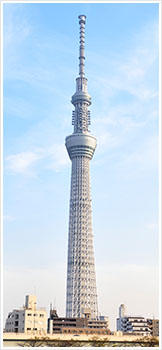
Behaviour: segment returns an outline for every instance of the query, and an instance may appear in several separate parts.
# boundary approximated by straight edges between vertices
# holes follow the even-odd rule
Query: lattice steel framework
[[[92,223],[91,197],[90,186],[90,160],[92,159],[96,146],[96,138],[90,134],[88,129],[90,124],[90,112],[88,109],[91,103],[91,98],[87,91],[87,79],[85,78],[84,67],[85,56],[84,52],[85,24],[86,15],[79,16],[80,32],[79,63],[79,76],[76,80],[76,91],[72,98],[72,103],[76,109],[72,113],[72,125],[74,125],[74,133],[66,138],[66,146],[69,156],[72,161],[71,190],[70,199],[69,233],[68,248],[67,290],[66,307],[66,317],[82,317],[87,309],[91,311],[91,317],[95,319],[98,317],[98,310],[96,284],[94,256],[93,242]]]

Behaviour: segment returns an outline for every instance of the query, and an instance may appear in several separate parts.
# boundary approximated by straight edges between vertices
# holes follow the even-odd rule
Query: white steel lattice
[[[91,98],[87,91],[87,80],[84,76],[84,34],[85,16],[79,16],[80,30],[80,40],[79,73],[80,77],[76,79],[76,92],[72,97],[72,102],[75,108],[72,115],[72,123],[74,126],[74,133],[66,138],[66,145],[69,156],[72,161],[71,188],[70,201],[69,231],[68,252],[67,287],[66,312],[66,317],[83,317],[86,309],[90,310],[91,317],[95,319],[98,317],[98,309],[95,270],[93,243],[92,222],[91,196],[90,185],[90,160],[92,159],[96,146],[96,138],[90,134],[88,129],[90,122],[90,113],[88,108],[91,103]]]

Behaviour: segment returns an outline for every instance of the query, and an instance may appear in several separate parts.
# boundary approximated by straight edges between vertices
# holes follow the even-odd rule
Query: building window
[[[31,330],[31,328],[27,328],[27,330]]]
[[[30,313],[28,313],[27,316],[32,316],[32,314]]]
[[[38,316],[43,317],[44,317],[44,314],[41,314]]]

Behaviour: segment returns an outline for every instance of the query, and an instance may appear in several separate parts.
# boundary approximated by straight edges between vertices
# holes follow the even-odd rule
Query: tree
[[[18,346],[25,347],[42,347],[44,345],[44,341],[48,341],[50,339],[47,337],[41,337],[35,336],[34,338],[30,338],[30,339],[24,341],[23,343],[19,343]]]
[[[145,347],[157,347],[159,346],[159,342],[158,337],[156,337],[150,336],[152,337],[147,336],[145,337],[144,337],[137,339],[137,341],[136,342],[140,345],[138,346]]]

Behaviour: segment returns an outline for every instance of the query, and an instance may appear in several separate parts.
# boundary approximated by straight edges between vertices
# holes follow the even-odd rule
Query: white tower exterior
[[[80,14],[79,18],[80,30],[79,62],[79,76],[76,80],[76,91],[71,101],[75,108],[72,114],[72,125],[74,125],[74,130],[73,134],[67,137],[65,142],[68,153],[72,163],[71,185],[70,202],[69,228],[68,247],[67,289],[66,304],[66,317],[82,317],[88,313],[92,319],[98,318],[98,309],[96,283],[94,256],[93,242],[92,223],[91,195],[90,186],[90,160],[92,159],[96,146],[96,138],[90,134],[89,130],[90,120],[90,112],[88,108],[91,104],[91,98],[87,91],[87,78],[85,78],[84,67],[85,56],[84,49],[84,42],[85,24],[86,16]]]
[[[124,304],[121,304],[119,308],[119,318],[125,317],[126,313],[126,309]]]

